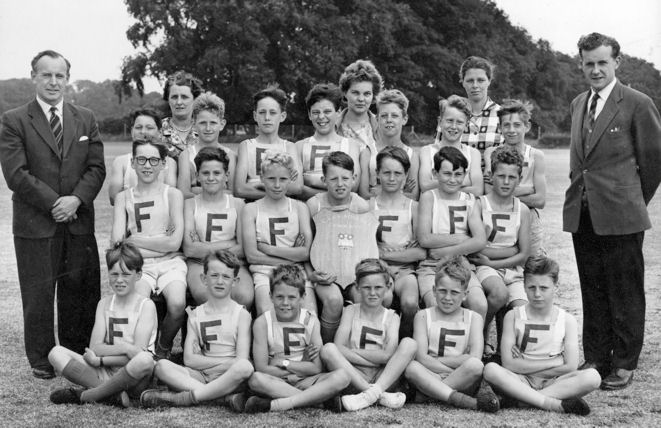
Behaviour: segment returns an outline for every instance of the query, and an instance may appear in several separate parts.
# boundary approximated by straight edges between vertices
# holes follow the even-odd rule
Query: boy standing
[[[558,280],[559,266],[554,260],[544,257],[530,257],[525,264],[525,291],[529,301],[526,305],[517,307],[505,315],[501,345],[502,366],[492,362],[486,365],[484,372],[485,380],[507,396],[541,409],[583,415],[589,414],[590,409],[586,402],[579,398],[600,387],[601,380],[599,373],[593,368],[578,371],[578,330],[575,318],[553,303]]]
[[[236,256],[227,249],[209,254],[204,261],[201,280],[207,289],[207,301],[193,310],[189,311],[188,332],[184,345],[184,358],[185,368],[167,360],[161,360],[156,364],[155,376],[176,392],[153,390],[144,391],[141,396],[141,404],[145,407],[176,406],[190,406],[224,396],[234,411],[242,411],[245,404],[245,396],[241,393],[229,395],[240,388],[241,384],[248,379],[253,372],[253,367],[249,360],[251,318],[248,312],[231,298],[232,289],[239,281],[238,275],[240,263]]]

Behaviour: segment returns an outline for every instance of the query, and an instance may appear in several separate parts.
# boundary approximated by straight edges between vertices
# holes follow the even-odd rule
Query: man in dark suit
[[[100,297],[100,275],[98,251],[94,233],[94,200],[101,188],[105,177],[103,149],[95,119],[91,111],[62,101],[71,65],[62,55],[53,51],[42,51],[33,59],[31,76],[36,88],[36,99],[23,106],[4,113],[0,130],[0,162],[8,186],[13,192],[13,232],[24,318],[24,335],[26,352],[34,377],[46,379],[54,377],[53,369],[48,360],[48,353],[55,344],[54,319],[54,297],[57,289],[59,343],[82,355],[88,342],[94,322],[95,307]]]
[[[649,97],[620,83],[614,76],[621,60],[619,43],[614,39],[596,32],[580,38],[578,45],[582,69],[591,89],[575,98],[571,105],[570,185],[566,192],[563,216],[564,230],[572,234],[583,300],[583,343],[585,362],[580,368],[597,368],[602,375],[602,389],[619,389],[631,383],[643,343],[645,314],[644,265],[642,248],[644,231],[651,227],[647,207],[661,180],[661,119],[658,111]]]

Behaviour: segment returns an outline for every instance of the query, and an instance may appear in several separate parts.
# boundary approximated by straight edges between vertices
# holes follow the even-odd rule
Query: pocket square
[[[88,136],[84,136],[80,137],[78,141],[81,142],[86,142],[90,139],[89,138]]]

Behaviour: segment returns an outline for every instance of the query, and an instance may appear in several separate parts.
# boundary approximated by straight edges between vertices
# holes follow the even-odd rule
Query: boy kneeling
[[[201,279],[207,290],[207,301],[193,310],[189,311],[188,332],[184,345],[184,367],[163,359],[158,362],[155,369],[155,376],[176,392],[156,390],[146,390],[141,396],[141,404],[145,407],[176,406],[189,406],[225,396],[225,400],[234,411],[243,411],[246,399],[243,393],[232,394],[253,374],[253,367],[249,361],[251,317],[244,307],[231,299],[232,290],[239,279],[238,274],[241,264],[237,257],[227,249],[209,254],[204,261]]]
[[[574,317],[553,303],[558,278],[559,266],[554,260],[546,257],[531,257],[526,262],[524,268],[525,291],[529,302],[525,305],[517,307],[505,314],[501,347],[502,367],[494,363],[487,364],[484,370],[484,379],[506,396],[538,408],[559,412],[587,415],[591,411],[588,405],[581,397],[598,388],[601,382],[601,377],[595,369],[577,371],[578,363],[578,336],[577,323]]]

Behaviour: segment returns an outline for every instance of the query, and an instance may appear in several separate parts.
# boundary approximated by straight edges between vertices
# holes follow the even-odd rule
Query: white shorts
[[[143,267],[141,279],[147,282],[155,294],[160,294],[167,285],[175,281],[180,281],[186,285],[187,265],[183,258],[178,255],[173,257],[145,258]]]
[[[522,300],[528,302],[524,287],[523,267],[517,265],[515,269],[506,268],[500,269],[495,269],[488,266],[477,266],[476,275],[481,284],[489,277],[496,276],[502,280],[506,286],[508,291],[508,304],[509,304],[516,300]]]

